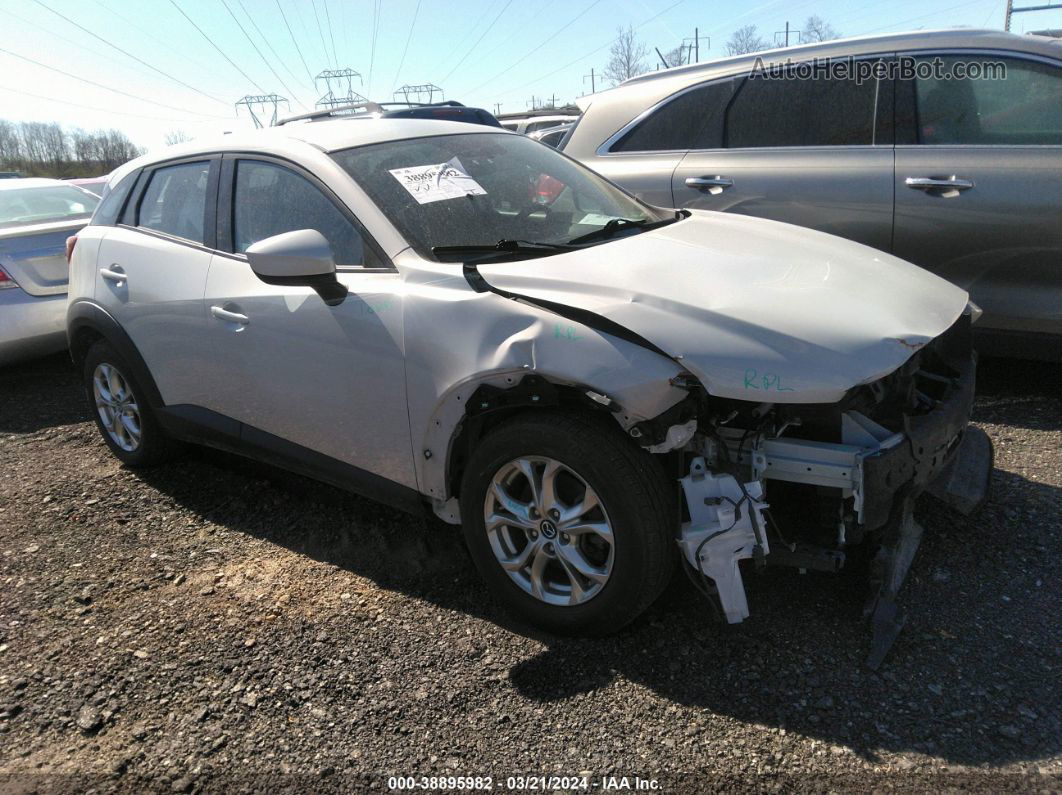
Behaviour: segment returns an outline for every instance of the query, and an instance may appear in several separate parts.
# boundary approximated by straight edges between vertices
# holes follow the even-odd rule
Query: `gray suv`
[[[637,77],[612,90],[585,98],[583,115],[562,149],[653,205],[734,212],[798,224],[858,241],[926,268],[966,289],[985,313],[978,326],[978,344],[987,352],[1062,360],[1062,41],[1036,36],[1019,36],[996,31],[952,30],[849,39],[748,55]]]

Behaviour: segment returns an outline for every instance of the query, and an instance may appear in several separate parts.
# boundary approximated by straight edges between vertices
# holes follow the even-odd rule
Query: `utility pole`
[[[691,62],[699,62],[699,42],[701,38],[705,39],[707,43],[706,49],[710,49],[711,45],[709,36],[701,37],[699,34],[699,28],[695,27],[695,33],[694,37],[688,37],[683,40],[683,44],[689,43],[692,50],[692,54],[693,58]]]
[[[660,61],[663,65],[665,69],[670,68],[670,66],[658,47],[654,47],[655,50],[659,57]]]
[[[500,114],[500,110],[502,103],[498,102],[496,102],[495,104],[494,102],[495,110],[495,115],[499,115]]]
[[[1057,9],[1061,7],[1057,4],[1053,4],[1015,8],[1014,9],[1012,0],[1007,0],[1006,8],[1005,27],[1005,31],[1010,31],[1011,19],[1013,14],[1017,13],[1021,13]]]
[[[784,31],[775,31],[775,41],[778,42],[784,34],[784,46],[788,48],[790,40],[790,33],[794,34],[798,43],[801,43],[803,31],[800,31],[791,29],[789,21],[786,21]]]
[[[550,99],[550,103],[549,107],[552,108],[556,108],[556,97],[555,93],[553,93]]]
[[[596,84],[595,71],[592,67],[590,74],[582,76],[584,86],[585,84],[585,80],[589,77],[591,81],[591,94],[596,93]]]

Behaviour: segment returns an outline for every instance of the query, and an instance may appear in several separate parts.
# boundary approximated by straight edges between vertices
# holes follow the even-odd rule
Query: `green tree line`
[[[78,128],[66,129],[57,122],[14,122],[0,119],[0,171],[16,171],[25,176],[68,178],[102,176],[131,159],[143,154],[144,150],[137,146],[122,132],[114,129],[108,130],[86,131]]]

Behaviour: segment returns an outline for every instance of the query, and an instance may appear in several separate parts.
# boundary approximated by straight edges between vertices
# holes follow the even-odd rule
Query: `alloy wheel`
[[[109,437],[122,451],[134,452],[140,445],[142,429],[139,407],[127,380],[115,366],[104,362],[97,365],[92,376],[93,395],[101,422]]]
[[[566,465],[549,457],[529,457],[517,458],[501,467],[492,479],[484,504],[485,527],[495,558],[512,580],[524,591],[540,601],[554,605],[576,605],[584,603],[598,595],[609,579],[614,561],[614,538],[611,522],[597,494],[583,478]]]

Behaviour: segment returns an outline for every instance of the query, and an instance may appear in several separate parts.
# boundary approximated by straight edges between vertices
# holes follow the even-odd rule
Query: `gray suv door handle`
[[[727,177],[719,176],[689,177],[685,179],[685,185],[690,188],[701,190],[707,189],[710,193],[717,194],[729,187],[733,186],[733,180]]]
[[[126,281],[127,276],[120,266],[113,264],[111,268],[101,268],[99,271],[100,275],[105,279],[119,284]]]
[[[219,306],[211,306],[211,313],[214,317],[227,322],[236,323],[242,325],[247,325],[250,319],[245,315],[227,310]]]
[[[913,177],[909,177],[905,179],[906,186],[913,189],[924,190],[933,190],[960,191],[969,189],[974,187],[973,180],[962,179],[954,176],[947,178]]]

